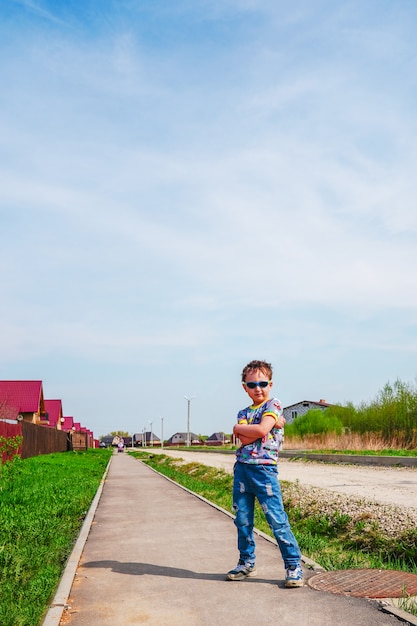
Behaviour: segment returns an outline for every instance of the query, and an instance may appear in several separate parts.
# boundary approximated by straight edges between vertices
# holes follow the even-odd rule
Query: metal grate
[[[312,588],[319,591],[327,591],[336,594],[351,596],[373,598],[396,598],[408,596],[417,595],[417,575],[409,573],[391,570],[363,569],[351,570],[331,571],[318,574],[312,577],[308,581],[308,585]]]

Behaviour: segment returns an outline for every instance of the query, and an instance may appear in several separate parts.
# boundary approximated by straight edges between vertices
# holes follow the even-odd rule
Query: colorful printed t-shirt
[[[283,441],[283,429],[274,427],[266,436],[246,445],[242,445],[236,452],[236,461],[244,463],[253,464],[276,465],[278,460],[278,453]],[[238,423],[243,424],[259,424],[265,415],[273,415],[276,421],[282,416],[282,411],[280,401],[275,398],[271,398],[260,405],[253,405],[239,411],[237,418]]]

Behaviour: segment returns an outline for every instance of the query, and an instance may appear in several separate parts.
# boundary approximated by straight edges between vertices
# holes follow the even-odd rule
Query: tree
[[[99,437],[100,441],[103,437],[116,437],[114,436],[123,437],[128,437],[130,436],[128,432],[119,430],[120,431],[113,431],[109,433],[106,435],[100,435]]]

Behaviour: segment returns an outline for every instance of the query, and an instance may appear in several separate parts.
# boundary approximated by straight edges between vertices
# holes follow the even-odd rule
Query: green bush
[[[350,402],[345,405],[332,405],[324,409],[311,409],[304,415],[295,419],[293,423],[289,424],[285,427],[285,432],[288,437],[294,436],[305,437],[309,435],[322,435],[333,434],[340,435],[347,432],[362,436],[367,435],[377,435],[388,447],[411,449],[417,446],[417,384],[407,384],[397,379],[393,384],[388,383],[381,389],[373,400],[367,403],[363,402],[356,407]]]
[[[343,431],[343,423],[339,417],[328,412],[328,410],[316,409],[310,409],[305,415],[298,417],[290,424],[285,427],[285,431],[286,435],[296,435],[302,437],[309,434],[326,434],[333,433],[340,435]]]
[[[393,384],[388,382],[378,393],[375,399],[368,403],[363,402],[355,408],[350,402],[346,407],[332,406],[325,410],[326,415],[340,419],[344,427],[355,433],[361,434],[370,433],[380,434],[388,442],[398,439],[405,445],[411,445],[416,441],[417,427],[417,384],[408,384],[397,379]]]

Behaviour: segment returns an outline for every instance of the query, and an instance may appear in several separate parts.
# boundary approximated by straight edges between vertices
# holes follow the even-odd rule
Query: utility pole
[[[186,443],[187,447],[191,447],[190,427],[190,405],[192,400],[195,399],[195,395],[190,398],[188,398],[185,394],[184,397],[186,400],[188,404],[187,411],[187,439]]]

